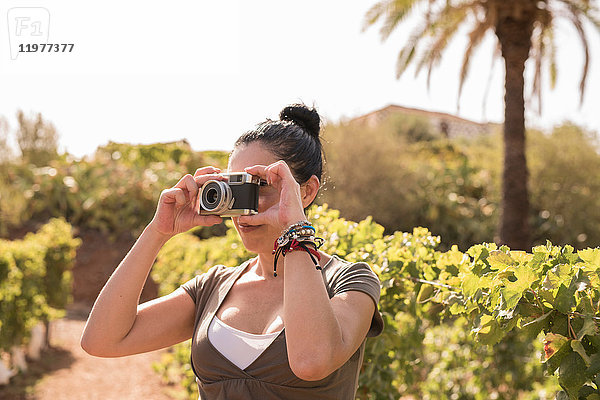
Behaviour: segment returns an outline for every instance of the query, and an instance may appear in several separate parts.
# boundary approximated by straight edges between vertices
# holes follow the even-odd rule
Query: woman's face
[[[278,228],[268,225],[252,225],[239,223],[239,217],[233,217],[232,220],[247,250],[257,253],[272,252],[274,241],[278,238],[281,233]],[[235,148],[229,160],[228,172],[244,172],[244,168],[256,165],[269,165],[280,160],[261,143],[255,141]],[[279,203],[279,193],[277,189],[271,186],[261,186],[259,190],[259,196],[258,213],[262,212]]]

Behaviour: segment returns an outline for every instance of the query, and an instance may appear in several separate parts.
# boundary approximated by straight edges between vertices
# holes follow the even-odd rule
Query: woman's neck
[[[258,253],[257,261],[256,266],[256,274],[266,279],[271,279],[275,278],[273,273],[274,268],[273,266],[275,255],[269,252],[267,253]],[[277,277],[283,277],[284,269],[283,257],[279,257],[277,268]]]

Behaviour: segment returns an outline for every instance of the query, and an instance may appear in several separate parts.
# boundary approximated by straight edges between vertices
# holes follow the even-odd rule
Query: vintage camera
[[[204,215],[217,215],[225,217],[256,214],[258,212],[259,190],[259,186],[267,184],[257,176],[242,172],[240,173],[224,173],[219,175],[225,178],[224,180],[211,180],[206,182],[199,191],[199,214]]]

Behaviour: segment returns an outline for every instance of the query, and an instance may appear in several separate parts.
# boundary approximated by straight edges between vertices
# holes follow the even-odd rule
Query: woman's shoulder
[[[327,283],[328,288],[336,295],[340,290],[358,286],[364,287],[364,283],[372,287],[374,292],[379,291],[380,283],[378,276],[366,262],[351,262],[343,259],[336,255],[332,255],[331,258],[324,267],[323,270]]]
[[[377,278],[376,274],[366,262],[351,262],[346,260],[334,254],[329,256],[330,258],[328,262],[325,265],[323,269],[325,273],[329,280],[334,278],[340,275],[348,274],[352,274],[353,272],[362,271],[367,274],[373,276]]]
[[[210,291],[214,288],[225,284],[228,280],[233,279],[242,271],[250,260],[249,260],[237,266],[232,267],[219,264],[214,266],[202,273],[196,275],[180,286],[196,301],[197,293]]]
[[[226,278],[234,273],[241,266],[232,267],[219,264],[215,265],[205,272],[206,273],[200,274],[215,279],[219,279]]]
[[[217,283],[229,280],[227,279],[232,279],[245,269],[247,265],[251,260],[248,260],[244,262],[237,266],[227,266],[219,264],[212,267],[204,273],[197,276],[198,279],[204,280],[208,282],[215,281],[213,282]]]

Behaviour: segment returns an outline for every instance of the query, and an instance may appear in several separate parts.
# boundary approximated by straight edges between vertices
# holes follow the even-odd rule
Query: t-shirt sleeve
[[[202,275],[196,275],[195,277],[182,284],[180,287],[184,289],[196,304],[198,296],[199,291],[201,288],[201,279]]]
[[[180,285],[181,288],[185,290],[192,299],[198,307],[198,300],[202,301],[202,296],[203,290],[210,286],[214,283],[216,278],[220,275],[224,267],[221,265],[215,265],[205,272],[195,276],[195,277]]]
[[[377,276],[366,263],[360,262],[343,267],[343,269],[333,282],[332,291],[334,296],[341,293],[349,291],[360,291],[370,296],[375,304],[375,308],[370,327],[367,336],[370,337],[378,336],[383,330],[384,325],[382,317],[378,309],[378,304],[380,297],[381,287],[380,282]]]

